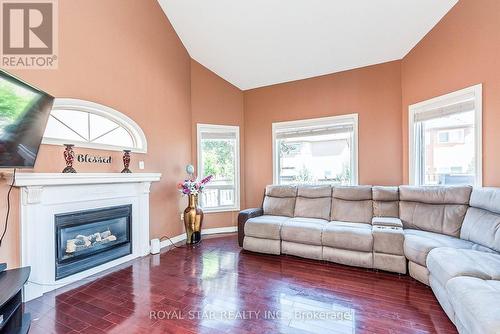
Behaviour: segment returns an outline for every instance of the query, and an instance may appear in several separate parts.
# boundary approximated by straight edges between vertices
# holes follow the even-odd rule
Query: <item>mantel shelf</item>
[[[16,173],[15,187],[42,186],[62,186],[73,185],[96,184],[129,183],[152,182],[159,181],[161,178],[161,173],[65,173]]]

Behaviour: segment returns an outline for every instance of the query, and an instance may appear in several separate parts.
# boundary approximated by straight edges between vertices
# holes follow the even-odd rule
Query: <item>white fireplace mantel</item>
[[[154,182],[159,181],[161,177],[161,173],[18,173],[16,176],[15,186],[19,187],[36,186],[78,185],[85,184],[98,184],[121,183]]]
[[[54,173],[18,173],[15,177],[15,186],[20,188],[21,252],[21,266],[31,266],[31,273],[29,281],[25,287],[24,300],[30,300],[40,296],[46,292],[79,280],[122,263],[149,253],[149,195],[151,182],[160,181],[161,173],[76,173],[72,174]],[[132,254],[58,280],[55,279],[55,229],[54,216],[58,214],[109,207],[132,204]]]

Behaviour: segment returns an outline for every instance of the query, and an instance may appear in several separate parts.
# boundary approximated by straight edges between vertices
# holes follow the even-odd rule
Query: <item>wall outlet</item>
[[[143,170],[145,168],[145,164],[144,161],[139,161],[139,169]]]
[[[181,213],[180,216],[180,220],[183,221],[184,217],[184,213]]]

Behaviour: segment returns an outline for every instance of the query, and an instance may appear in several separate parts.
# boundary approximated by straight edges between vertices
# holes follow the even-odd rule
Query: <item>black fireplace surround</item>
[[[94,267],[132,253],[131,212],[132,214],[132,205],[119,206],[60,214],[55,215],[55,235],[56,257],[55,276],[57,280]]]

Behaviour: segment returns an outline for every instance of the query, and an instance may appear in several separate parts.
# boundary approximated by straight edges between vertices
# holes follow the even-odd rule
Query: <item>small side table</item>
[[[22,301],[22,289],[29,277],[31,271],[30,267],[23,267],[14,269],[6,270],[0,273],[0,334],[24,334],[28,332],[31,324],[31,317],[29,313],[24,313],[24,309]]]

